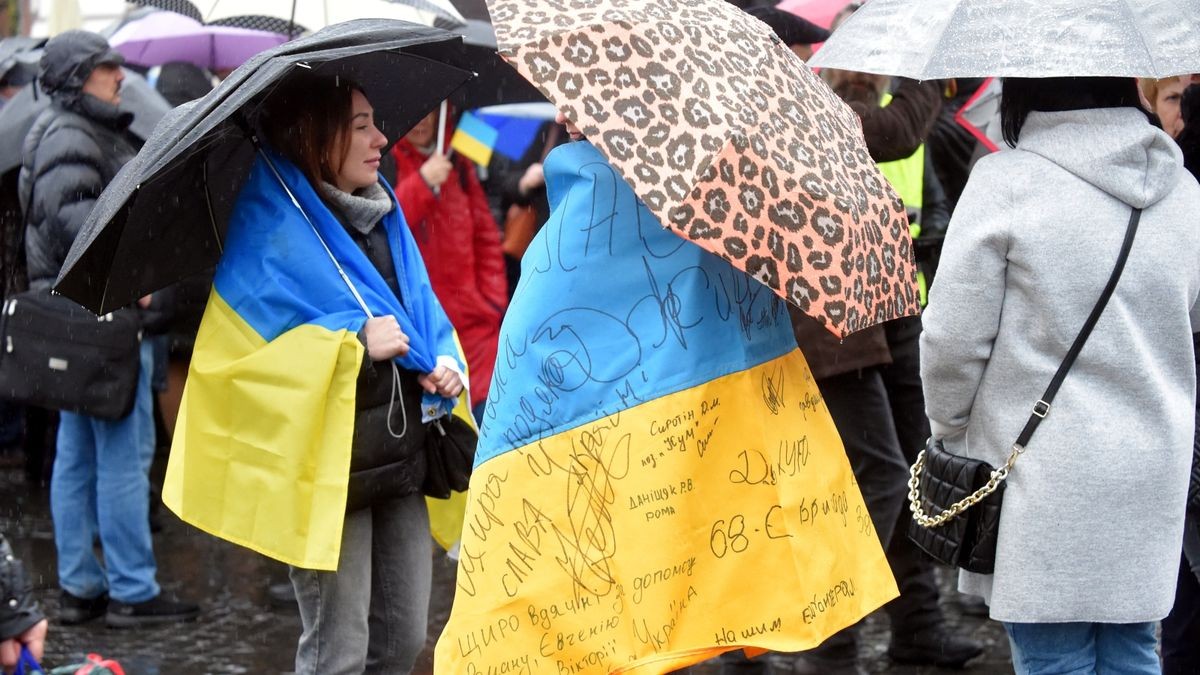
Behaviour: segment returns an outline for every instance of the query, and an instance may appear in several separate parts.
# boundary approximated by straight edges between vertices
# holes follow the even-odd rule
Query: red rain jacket
[[[506,273],[498,229],[475,171],[469,160],[457,155],[452,159],[453,169],[436,196],[418,172],[428,157],[402,137],[391,150],[397,165],[395,193],[427,267],[434,292],[441,302],[463,345],[469,368],[472,407],[486,399],[496,359],[500,322],[508,301]]]

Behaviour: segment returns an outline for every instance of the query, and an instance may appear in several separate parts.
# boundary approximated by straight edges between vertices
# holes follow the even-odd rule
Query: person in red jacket
[[[461,340],[468,364],[471,404],[477,415],[486,400],[496,358],[500,322],[508,301],[506,274],[498,229],[472,163],[461,155],[449,158],[436,148],[436,109],[405,135],[391,150],[397,166],[395,193],[427,267],[434,291],[445,309]]]

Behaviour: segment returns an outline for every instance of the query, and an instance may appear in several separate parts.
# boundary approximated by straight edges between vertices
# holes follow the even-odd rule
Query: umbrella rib
[[[1131,23],[1135,28],[1140,42],[1146,54],[1149,66],[1154,72],[1156,78],[1160,77],[1158,70],[1157,63],[1146,40],[1144,31],[1136,13],[1132,11],[1127,0],[1119,0],[1121,6],[1129,17]]]
[[[934,46],[934,49],[928,50],[928,55],[920,71],[914,74],[918,80],[921,74],[927,73],[934,58],[941,53],[940,49],[946,37],[948,28],[954,24],[954,17],[959,13],[963,6],[961,1],[955,5],[953,10],[947,15],[946,19],[938,33],[939,36]]]
[[[216,223],[212,205],[211,192],[208,171],[207,156],[202,163],[202,175],[205,198],[209,219],[212,229],[214,240],[217,244],[218,253],[223,253],[223,243],[220,238],[219,229]]]

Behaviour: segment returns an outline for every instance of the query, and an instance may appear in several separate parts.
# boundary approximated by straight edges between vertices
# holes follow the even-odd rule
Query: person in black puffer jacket
[[[150,380],[153,355],[148,341],[141,344],[139,379],[132,411],[120,420],[99,419],[65,411],[61,413],[51,485],[51,505],[62,599],[58,619],[64,623],[79,623],[105,614],[109,626],[128,627],[194,618],[199,610],[195,605],[168,600],[160,594],[148,520],[150,465],[154,449]],[[123,58],[99,35],[83,31],[67,31],[48,41],[41,59],[38,80],[52,102],[35,122],[24,142],[19,181],[19,198],[26,217],[26,256],[30,288],[45,289],[54,283],[70,249],[103,189],[135,154],[135,144],[126,133],[133,116],[119,109]],[[106,564],[102,566],[93,550],[93,539],[99,537]]]
[[[0,533],[0,665],[6,673],[15,667],[22,647],[26,648],[36,660],[41,658],[48,624],[32,594],[30,581],[21,564],[14,556],[12,550],[4,536]]]

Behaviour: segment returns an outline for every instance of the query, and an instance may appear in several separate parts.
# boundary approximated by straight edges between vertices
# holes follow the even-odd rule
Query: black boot
[[[107,626],[114,628],[134,628],[149,625],[187,621],[195,619],[199,613],[199,607],[195,604],[166,598],[161,594],[149,600],[137,603],[126,603],[114,600],[110,600],[106,616]]]
[[[889,657],[897,663],[909,665],[931,665],[943,668],[962,669],[966,662],[982,654],[984,650],[983,644],[972,638],[952,631],[943,623],[907,636],[898,636],[894,635],[888,650]]]

